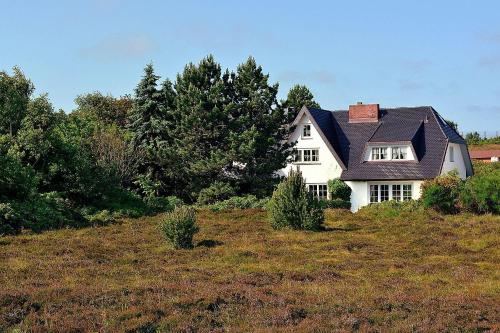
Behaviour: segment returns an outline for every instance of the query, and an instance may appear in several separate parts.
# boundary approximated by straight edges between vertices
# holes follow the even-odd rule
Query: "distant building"
[[[496,149],[498,150],[474,150],[470,151],[470,156],[472,160],[473,160],[481,161],[487,163],[495,162],[499,162],[500,154],[500,150]]]

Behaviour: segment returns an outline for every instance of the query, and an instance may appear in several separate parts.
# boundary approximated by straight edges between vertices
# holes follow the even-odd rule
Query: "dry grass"
[[[271,231],[263,211],[248,210],[222,213],[200,212],[199,217],[201,232],[194,238],[198,246],[191,250],[172,250],[165,243],[155,225],[162,216],[125,221],[121,224],[78,230],[61,230],[42,234],[0,238],[0,330],[71,332],[88,331],[110,332],[117,331],[145,332],[166,331],[252,331],[263,332],[318,331],[454,331],[475,332],[500,330],[500,217],[464,215],[444,217],[431,214],[404,213],[396,218],[373,219],[362,213],[354,215],[345,211],[328,211],[325,232]]]

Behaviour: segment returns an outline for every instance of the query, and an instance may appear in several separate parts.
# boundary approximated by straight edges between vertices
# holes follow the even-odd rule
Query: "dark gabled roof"
[[[466,144],[466,141],[450,126],[448,124],[433,108],[433,114],[435,117],[444,134],[450,142],[456,143],[459,144]]]
[[[347,168],[343,170],[341,178],[345,180],[379,180],[390,179],[409,180],[434,178],[440,174],[448,142],[465,143],[461,137],[450,127],[442,119],[432,107],[420,107],[385,109],[380,109],[380,121],[375,123],[348,123],[348,111],[331,111],[315,109],[309,109],[311,115],[322,131],[324,136],[335,150]],[[364,161],[364,153],[368,143],[381,142],[403,142],[411,142],[418,158],[414,161],[391,162],[385,161],[378,162],[370,161]]]
[[[369,142],[375,143],[380,142],[407,142],[412,141],[421,125],[423,124],[423,120],[403,119],[399,119],[395,117],[390,117],[384,121],[381,121],[379,126],[370,139]]]

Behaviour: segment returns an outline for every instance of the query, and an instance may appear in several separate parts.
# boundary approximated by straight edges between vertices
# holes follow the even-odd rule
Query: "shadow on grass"
[[[225,244],[224,243],[220,241],[210,239],[206,239],[201,241],[196,244],[196,247],[206,247],[210,248],[218,246]]]

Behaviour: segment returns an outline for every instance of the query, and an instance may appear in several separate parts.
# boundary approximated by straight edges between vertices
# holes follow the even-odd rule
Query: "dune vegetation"
[[[106,331],[153,332],[171,331],[198,332],[215,331],[301,331],[411,331],[415,332],[444,331],[480,332],[500,330],[500,217],[492,215],[444,215],[424,210],[404,211],[372,206],[353,214],[345,210],[327,210],[324,229],[316,232],[272,229],[264,211],[253,209],[216,212],[205,210],[198,211],[199,232],[195,236],[193,249],[174,250],[164,241],[158,226],[164,215],[134,219],[125,219],[119,223],[92,228],[55,230],[39,234],[0,237],[0,331],[49,331],[53,332]]]

